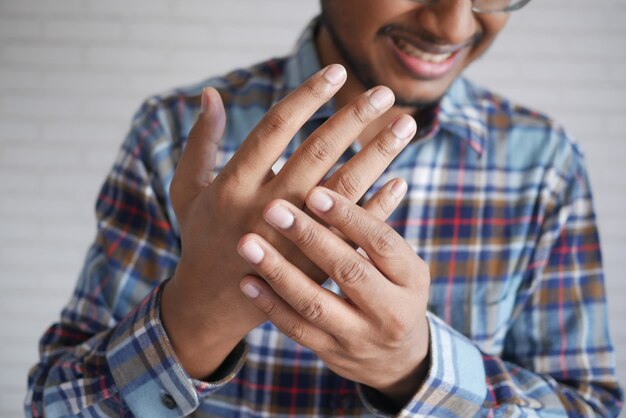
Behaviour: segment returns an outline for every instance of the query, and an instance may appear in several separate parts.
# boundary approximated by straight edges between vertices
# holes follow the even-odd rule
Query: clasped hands
[[[180,228],[182,251],[176,273],[164,289],[161,305],[161,319],[179,359],[191,377],[205,378],[213,373],[247,332],[268,319],[286,335],[316,353],[331,370],[345,378],[372,387],[398,407],[410,399],[422,382],[428,367],[429,332],[425,314],[430,280],[427,266],[402,237],[384,222],[406,192],[406,183],[400,179],[391,180],[361,207],[355,204],[416,133],[415,121],[408,115],[398,116],[320,186],[318,186],[337,160],[362,130],[392,107],[395,98],[387,87],[376,87],[354,99],[318,128],[295,152],[277,174],[271,169],[295,134],[314,112],[334,95],[346,80],[345,68],[334,64],[320,71],[270,109],[219,174],[213,178],[219,142],[224,132],[226,117],[219,93],[209,87],[202,92],[202,109],[178,165],[169,191]],[[319,285],[330,276],[342,290],[343,298]]]

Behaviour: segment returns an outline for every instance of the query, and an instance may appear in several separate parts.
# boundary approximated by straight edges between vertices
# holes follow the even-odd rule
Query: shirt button
[[[177,406],[176,402],[172,396],[171,395],[167,393],[163,393],[161,396],[161,401],[163,405],[167,408],[171,410],[175,409]]]

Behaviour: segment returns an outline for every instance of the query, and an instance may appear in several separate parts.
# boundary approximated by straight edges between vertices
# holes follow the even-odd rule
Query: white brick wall
[[[88,245],[94,234],[93,207],[96,194],[138,105],[149,94],[289,51],[302,26],[319,8],[316,0],[0,0],[0,221],[0,383],[0,416],[19,416],[26,383],[26,369],[37,359],[36,341],[69,296]],[[477,80],[521,102],[544,110],[558,118],[578,137],[587,154],[603,236],[612,327],[616,342],[622,382],[626,384],[626,303],[626,281],[622,280],[626,265],[626,121],[626,4],[621,0],[537,0],[516,15],[488,55],[468,72]]]

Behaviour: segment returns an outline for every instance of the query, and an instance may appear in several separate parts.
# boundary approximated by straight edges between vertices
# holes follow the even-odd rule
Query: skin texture
[[[237,344],[254,327],[268,319],[291,338],[314,351],[340,376],[366,385],[382,394],[392,409],[400,409],[420,388],[429,366],[429,338],[426,310],[430,277],[426,265],[400,236],[384,222],[404,193],[406,184],[394,179],[361,208],[355,203],[416,133],[415,122],[405,112],[419,117],[421,111],[439,100],[456,77],[488,48],[507,21],[508,14],[479,15],[472,12],[470,0],[441,0],[425,5],[406,0],[322,0],[323,24],[316,38],[319,55],[323,64],[340,63],[347,67],[347,76],[335,65],[333,78],[325,68],[269,111],[217,178],[210,178],[226,116],[219,96],[213,88],[203,91],[203,110],[191,132],[169,192],[181,229],[182,255],[175,275],[164,289],[161,309],[163,323],[178,357],[191,377],[205,378],[213,373]],[[391,52],[389,35],[409,38],[432,52],[459,51],[451,70],[439,77],[416,77]],[[302,145],[276,176],[270,169],[294,134],[320,106],[334,95],[339,111]],[[315,187],[355,137],[366,147],[320,187]],[[343,299],[318,286],[328,275],[337,282],[349,299]],[[401,99],[394,107],[391,90]]]
[[[164,290],[161,309],[163,323],[178,357],[189,374],[197,379],[209,376],[249,331],[267,319],[245,299],[238,287],[239,280],[253,271],[237,253],[236,246],[242,235],[252,231],[262,235],[316,282],[323,282],[328,276],[262,220],[263,208],[274,199],[282,198],[299,207],[304,207],[304,199],[309,190],[317,185],[359,132],[393,105],[393,94],[385,87],[376,88],[361,95],[330,119],[309,138],[289,160],[276,176],[270,169],[293,136],[313,113],[333,95],[345,81],[345,70],[339,65],[329,67],[340,73],[334,84],[325,79],[327,68],[316,74],[272,109],[256,127],[220,174],[214,180],[210,174],[214,167],[218,143],[222,137],[226,117],[220,97],[216,90],[209,88],[203,92],[203,110],[191,132],[170,188],[172,202],[181,230],[182,254],[174,276]],[[354,203],[359,199],[412,137],[416,129],[415,122],[409,115],[402,115],[388,126],[364,149],[326,181],[325,186],[337,191]],[[384,220],[395,207],[396,201],[390,198],[390,187],[386,187],[364,207],[374,216]],[[401,132],[401,141],[394,132]]]
[[[280,252],[257,234],[249,234],[239,242],[239,251],[266,281],[251,276],[242,280],[242,290],[253,302],[278,328],[295,341],[310,348],[336,373],[348,379],[368,385],[387,395],[397,409],[416,392],[427,371],[428,327],[425,317],[429,282],[428,268],[403,238],[389,226],[341,196],[325,188],[315,188],[307,199],[307,205],[319,219],[338,229],[361,248],[357,251],[298,208],[282,200],[271,202],[264,214],[266,221],[297,246],[338,284],[349,301],[323,289],[282,256]],[[402,180],[395,189],[398,200],[404,195],[407,185]]]

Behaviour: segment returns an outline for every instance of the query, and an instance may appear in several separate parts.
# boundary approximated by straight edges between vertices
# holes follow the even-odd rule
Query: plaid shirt
[[[424,383],[399,416],[452,416],[617,415],[622,405],[622,393],[615,378],[613,349],[609,335],[599,243],[588,180],[580,150],[563,129],[547,117],[514,104],[459,78],[442,100],[430,135],[409,145],[366,194],[370,196],[392,177],[403,177],[408,183],[408,194],[388,221],[431,267],[429,310],[431,367]],[[180,253],[179,235],[168,189],[188,133],[199,112],[201,87],[215,85],[224,99],[229,119],[218,159],[218,172],[268,109],[319,68],[310,25],[292,55],[148,99],[135,116],[129,133],[97,200],[98,231],[75,290],[58,323],[52,325],[41,339],[39,363],[30,371],[25,409],[28,416],[121,416],[170,417],[247,416],[251,417],[386,416],[372,392],[331,372],[315,354],[285,337],[270,322],[254,329],[226,360],[226,370],[217,382],[192,380],[180,366],[159,318],[159,303],[163,282],[174,273]],[[333,101],[321,108],[287,147],[282,162],[293,153],[303,139],[334,112]],[[356,152],[356,146],[343,156],[340,164]]]

